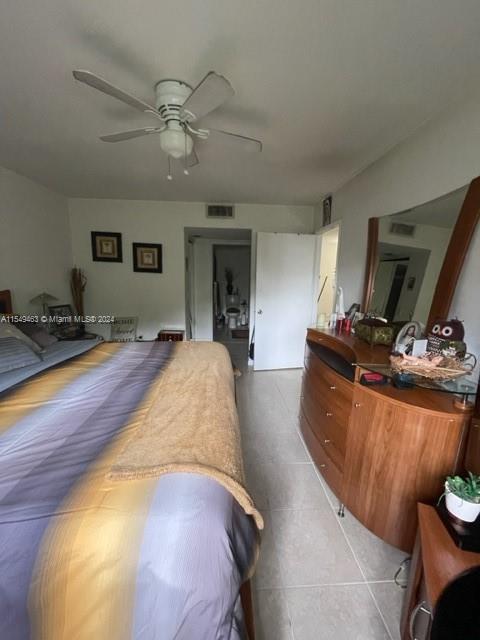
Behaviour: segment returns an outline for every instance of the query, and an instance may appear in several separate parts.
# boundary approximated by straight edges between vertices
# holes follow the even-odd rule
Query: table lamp
[[[56,297],[46,292],[42,292],[30,300],[30,303],[35,304],[42,304],[43,316],[48,316],[48,307],[49,303],[59,300]]]

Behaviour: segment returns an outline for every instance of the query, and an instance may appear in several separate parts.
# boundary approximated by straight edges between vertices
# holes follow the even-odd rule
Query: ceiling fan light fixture
[[[169,127],[160,133],[160,147],[165,153],[175,159],[179,159],[190,155],[193,149],[193,141],[190,135],[184,132],[184,131],[180,125],[175,126],[175,123],[169,123]]]

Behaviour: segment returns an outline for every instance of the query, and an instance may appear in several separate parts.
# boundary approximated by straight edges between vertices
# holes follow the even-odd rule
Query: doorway
[[[218,341],[225,345],[236,365],[246,364],[248,357],[251,297],[251,230],[245,229],[185,228],[185,246],[186,266],[185,277],[187,338],[195,340]]]
[[[338,223],[326,227],[319,232],[320,240],[319,239],[320,247],[319,276],[317,307],[317,324],[320,328],[326,326],[335,307],[337,283],[337,262],[340,228]]]
[[[212,307],[213,339],[226,345],[233,344],[243,348],[245,352],[248,346],[249,330],[249,317],[251,244],[214,244],[213,249],[213,303]]]
[[[427,272],[431,251],[427,249],[387,243],[378,243],[378,264],[375,276],[374,289],[370,306],[370,310],[392,322],[407,322],[418,315],[417,305],[419,300],[426,298],[420,294],[424,286],[424,277]],[[427,278],[426,286],[430,286]]]

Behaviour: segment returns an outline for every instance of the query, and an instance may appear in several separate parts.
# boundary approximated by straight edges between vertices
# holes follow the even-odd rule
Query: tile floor
[[[237,381],[237,399],[241,425],[248,486],[265,518],[265,527],[260,558],[254,582],[255,611],[258,640],[395,640],[399,638],[399,618],[404,591],[394,584],[393,576],[405,554],[385,544],[367,530],[349,512],[343,520],[336,515],[337,501],[317,473],[300,436],[297,417],[301,384],[301,370],[254,372],[246,367],[244,346],[227,345],[235,363],[244,373]]]

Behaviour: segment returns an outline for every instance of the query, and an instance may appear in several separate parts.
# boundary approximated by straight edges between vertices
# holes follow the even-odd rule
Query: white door
[[[315,293],[318,273],[317,242],[318,236],[312,235],[272,233],[258,232],[257,237],[255,335],[254,369],[259,370],[303,367],[306,330],[315,318]]]

